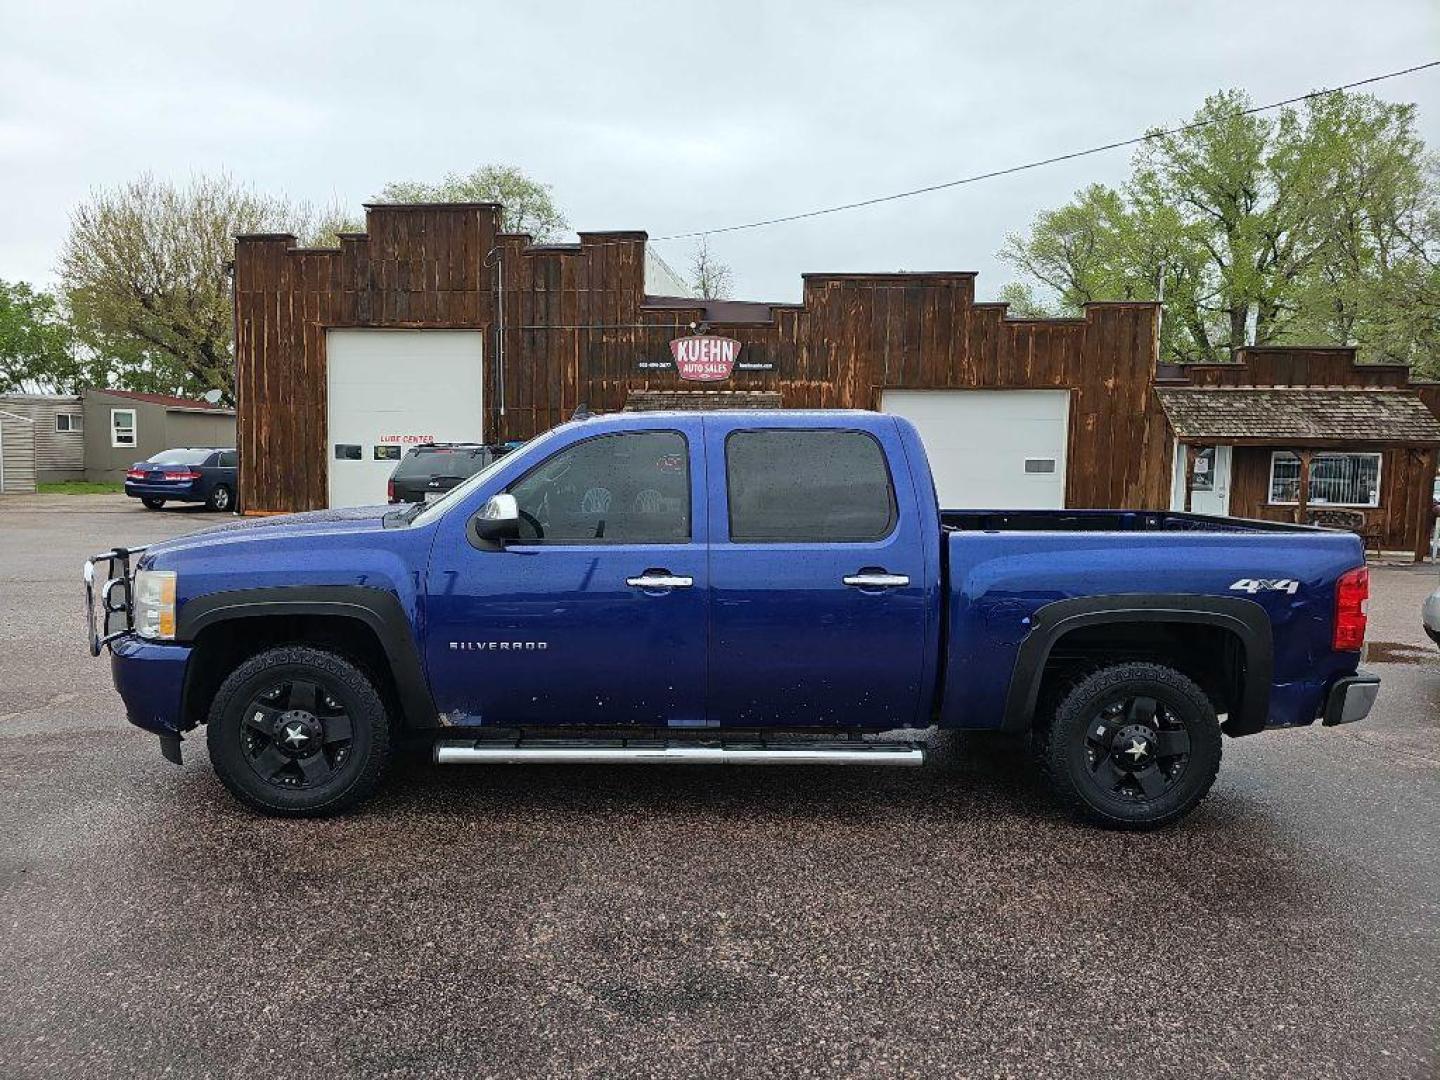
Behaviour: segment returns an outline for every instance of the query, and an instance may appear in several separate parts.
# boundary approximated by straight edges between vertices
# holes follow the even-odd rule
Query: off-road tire
[[[307,646],[289,645],[273,648],[249,658],[234,669],[221,684],[208,713],[207,741],[212,764],[223,785],[241,802],[259,812],[272,816],[313,817],[341,814],[357,805],[375,789],[391,760],[391,718],[372,678],[348,659],[336,653]],[[352,727],[351,751],[330,780],[316,787],[287,790],[261,778],[250,764],[243,747],[242,725],[257,693],[288,678],[314,681],[343,707]]]
[[[212,490],[206,501],[206,505],[209,510],[217,512],[228,511],[233,504],[233,494],[229,486],[224,484],[217,484]]]
[[[165,504],[164,498],[142,497],[141,501],[144,507],[150,510],[161,510]]]
[[[1033,737],[1035,755],[1061,801],[1082,818],[1113,829],[1146,830],[1170,826],[1193,810],[1208,793],[1216,777],[1222,756],[1222,737],[1213,702],[1195,682],[1177,670],[1158,663],[1130,662],[1095,669],[1082,674],[1046,698],[1054,705],[1037,716]],[[1169,716],[1182,723],[1189,737],[1188,759],[1172,787],[1154,799],[1128,800],[1107,794],[1088,771],[1085,749],[1091,726],[1109,703],[1139,695],[1159,702]]]

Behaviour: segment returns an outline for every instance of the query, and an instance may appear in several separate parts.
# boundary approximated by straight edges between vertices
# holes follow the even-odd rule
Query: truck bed
[[[1263,520],[1243,519],[1176,511],[1096,510],[995,510],[941,509],[940,514],[942,528],[948,531],[967,532],[1199,532],[1222,533],[1310,532],[1323,531],[1315,527]]]

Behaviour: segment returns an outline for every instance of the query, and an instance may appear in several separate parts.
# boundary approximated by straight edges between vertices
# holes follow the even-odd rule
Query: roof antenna
[[[576,421],[586,420],[594,418],[595,414],[590,409],[587,402],[581,402],[572,415],[571,420]]]

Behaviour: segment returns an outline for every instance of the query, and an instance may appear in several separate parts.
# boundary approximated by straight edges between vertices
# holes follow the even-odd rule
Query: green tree
[[[227,401],[233,401],[234,381],[231,292],[228,272],[236,233],[278,231],[293,228],[298,213],[283,199],[257,194],[225,175],[196,177],[183,187],[147,175],[117,188],[97,191],[74,211],[59,263],[60,280],[81,344],[99,356],[113,359],[119,385],[196,395],[218,388]]]
[[[346,209],[337,199],[316,211],[307,206],[299,209],[296,228],[303,247],[332,248],[338,247],[340,235],[346,233],[364,233],[366,224],[361,217]]]
[[[690,269],[694,289],[697,296],[705,300],[727,299],[731,297],[733,286],[733,272],[731,267],[716,256],[711,250],[706,237],[701,237],[692,253]]]
[[[399,181],[388,183],[376,197],[376,201],[396,203],[495,202],[503,206],[502,231],[528,233],[536,242],[552,242],[565,236],[569,229],[568,221],[553,200],[550,186],[531,179],[518,167],[500,164],[484,165],[467,175],[447,173],[440,182]]]
[[[58,299],[50,293],[38,292],[25,282],[0,281],[0,392],[49,392],[70,393],[88,385],[104,385],[106,374],[80,347],[67,315]]]
[[[1131,178],[1119,191],[1092,185],[1064,207],[1040,214],[1028,235],[1010,237],[999,255],[1024,276],[1037,305],[1068,313],[1096,299],[1165,299],[1161,352],[1170,359],[1227,359],[1234,348],[1250,343],[1335,342],[1358,345],[1366,358],[1423,362],[1432,358],[1437,314],[1435,272],[1440,243],[1435,171],[1415,130],[1413,106],[1388,104],[1368,95],[1328,95],[1270,117],[1244,114],[1250,101],[1233,90],[1210,97],[1183,132],[1154,134],[1135,155]]]

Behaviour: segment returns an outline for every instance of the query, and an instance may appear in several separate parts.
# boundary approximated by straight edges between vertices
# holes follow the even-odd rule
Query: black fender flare
[[[1079,597],[1052,602],[1038,609],[1032,619],[1032,629],[1019,647],[1006,702],[1002,730],[1014,732],[1028,731],[1037,706],[1042,674],[1056,641],[1071,631],[1097,625],[1127,623],[1190,623],[1217,627],[1233,633],[1239,640],[1245,652],[1245,670],[1240,707],[1228,717],[1222,729],[1232,737],[1262,731],[1267,721],[1274,662],[1272,628],[1268,612],[1255,601],[1234,597],[1158,594],[1120,594],[1100,597]]]
[[[217,592],[189,599],[181,607],[177,615],[176,641],[193,643],[202,631],[217,624],[239,619],[283,615],[318,615],[350,619],[364,624],[374,633],[387,657],[406,726],[413,728],[434,728],[438,723],[436,710],[408,617],[395,593],[367,586],[282,586]]]

